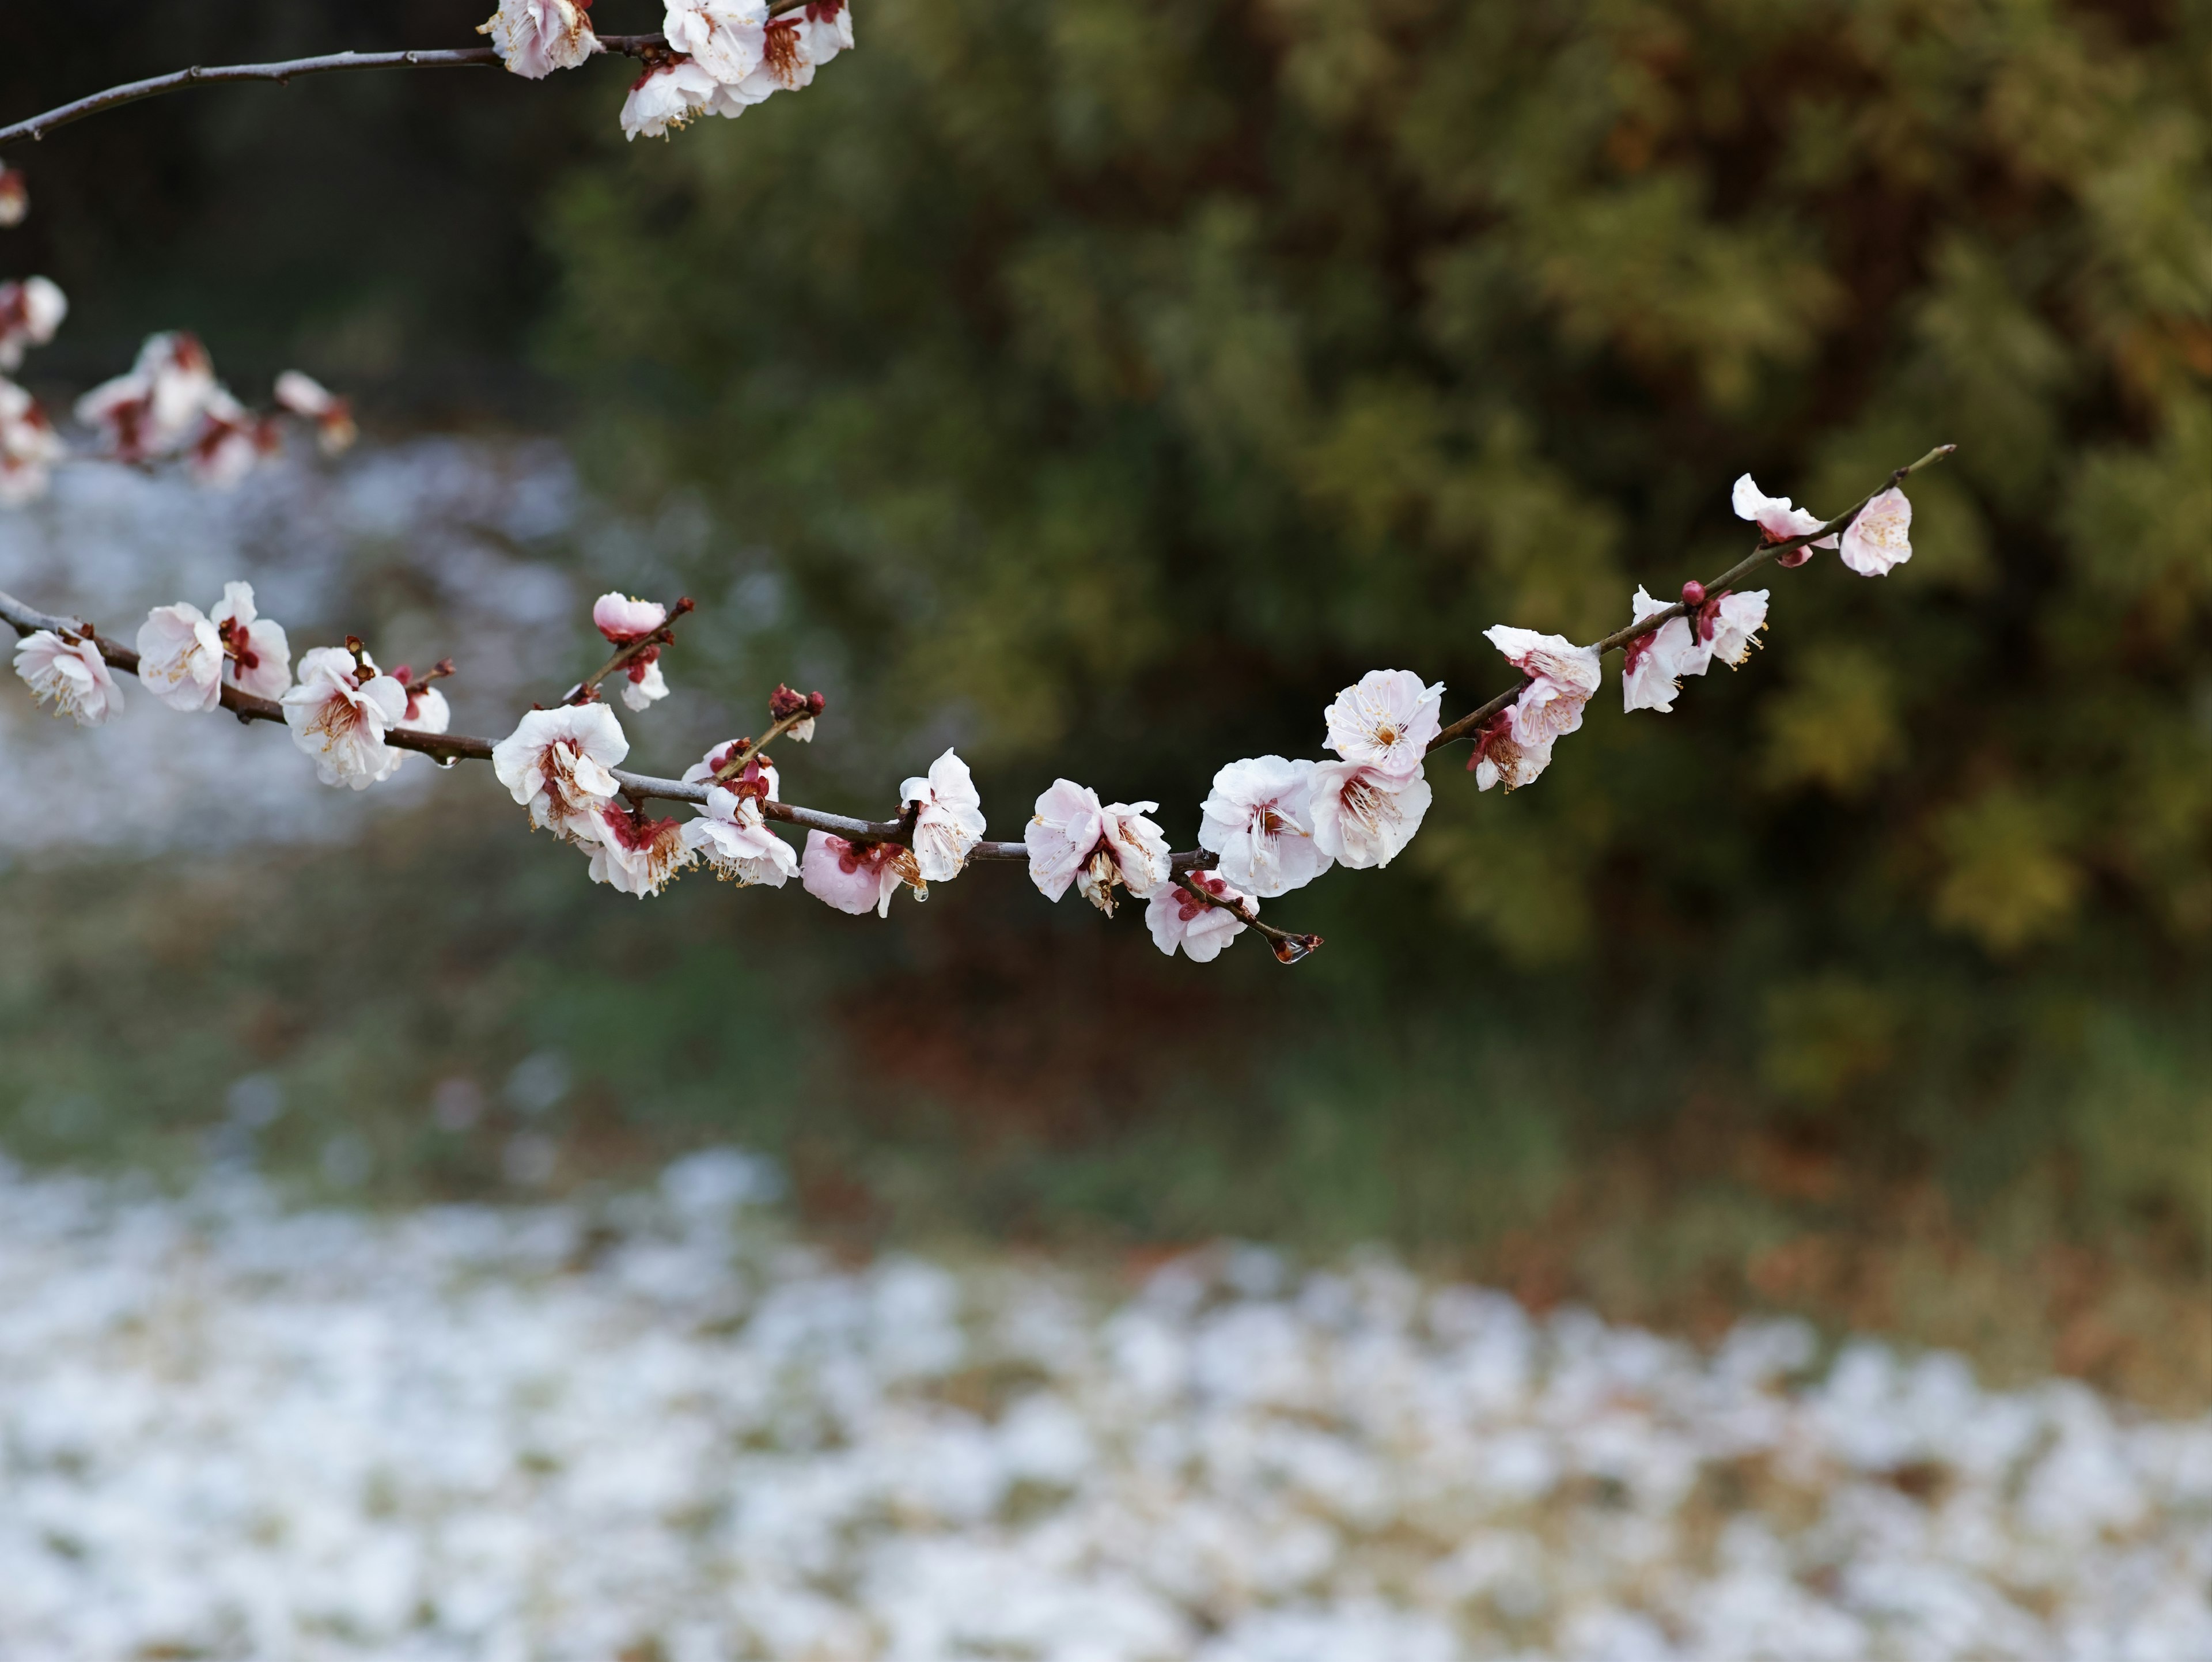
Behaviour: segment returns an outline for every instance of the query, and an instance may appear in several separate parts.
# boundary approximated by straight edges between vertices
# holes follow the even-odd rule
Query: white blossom
[[[580,840],[589,854],[589,874],[592,881],[641,898],[655,895],[698,857],[696,849],[685,837],[684,825],[673,818],[654,821],[641,810],[633,812],[611,804],[603,804],[592,817],[593,836]]]
[[[223,648],[224,680],[254,696],[278,699],[291,684],[290,651],[287,632],[280,624],[258,616],[253,588],[246,582],[226,582],[223,599],[210,615]]]
[[[670,691],[658,658],[658,649],[650,649],[626,667],[621,696],[625,705],[635,712],[641,712],[669,695]]]
[[[1160,828],[1146,816],[1158,807],[1156,802],[1103,806],[1094,791],[1062,778],[1041,795],[1024,835],[1033,882],[1048,898],[1057,902],[1073,881],[1085,898],[1110,916],[1114,906],[1113,887],[1122,885],[1133,898],[1145,898],[1170,877],[1170,855]]]
[[[27,348],[49,344],[67,315],[68,302],[62,290],[46,277],[34,277],[21,281],[0,283],[0,372],[12,372],[20,367]]]
[[[1702,661],[1694,671],[1686,671],[1685,661],[1693,653],[1692,627],[1688,619],[1679,615],[1628,643],[1625,652],[1622,683],[1624,709],[1670,711],[1679,691],[1679,678],[1685,673],[1703,673]],[[1672,604],[1653,599],[1639,584],[1632,602],[1633,621],[1640,622]]]
[[[1847,567],[1865,576],[1881,576],[1911,558],[1909,536],[1911,517],[1911,504],[1902,490],[1893,487],[1872,499],[1842,534],[1839,557]]]
[[[274,421],[253,415],[219,385],[204,400],[200,425],[186,451],[187,466],[196,483],[212,490],[234,489],[259,461],[279,452],[282,438]]]
[[[1341,758],[1389,773],[1406,775],[1419,770],[1428,743],[1440,732],[1443,684],[1425,685],[1418,675],[1406,670],[1377,670],[1368,673],[1357,685],[1343,690],[1325,713],[1328,729],[1327,745]]]
[[[319,447],[325,456],[335,456],[350,447],[358,435],[349,401],[330,392],[312,378],[297,370],[286,370],[277,376],[272,393],[277,407],[315,423]]]
[[[97,727],[121,711],[124,703],[122,692],[94,641],[88,636],[71,641],[50,630],[38,630],[22,638],[15,648],[14,667],[37,701],[52,703],[57,715],[67,715],[82,727]]]
[[[842,0],[816,0],[795,14],[769,20],[762,33],[759,64],[738,82],[719,85],[709,107],[717,114],[733,119],[778,91],[797,89],[810,85],[817,69],[854,44],[850,9]]]
[[[1321,762],[1313,767],[1311,798],[1315,842],[1322,854],[1352,869],[1386,867],[1416,834],[1431,800],[1432,790],[1422,774],[1396,775],[1352,761]]]
[[[734,85],[757,69],[762,62],[768,13],[764,0],[666,0],[663,28],[670,47],[686,55],[718,83]]]
[[[141,658],[137,672],[140,680],[158,700],[173,709],[186,712],[205,712],[217,708],[221,697],[224,658],[223,642],[216,624],[191,604],[182,602],[154,609],[138,630],[136,644]]]
[[[1163,953],[1172,957],[1179,947],[1194,962],[1211,962],[1248,926],[1235,910],[1208,904],[1178,885],[1168,882],[1154,892],[1146,907],[1146,923],[1155,942]],[[1255,917],[1259,910],[1256,901],[1212,872],[1198,871],[1189,874],[1189,880],[1218,898],[1240,905]]]
[[[667,609],[659,603],[624,596],[618,591],[611,591],[595,600],[592,613],[593,624],[609,642],[618,647],[630,644],[659,630],[667,622]]]
[[[321,782],[360,790],[392,776],[404,758],[404,752],[385,742],[386,734],[399,722],[406,709],[405,687],[343,648],[310,649],[301,660],[299,683],[282,697],[285,718],[298,747],[315,759]]]
[[[588,703],[525,713],[514,733],[493,747],[494,771],[518,803],[529,808],[533,823],[573,840],[586,843],[598,836],[596,814],[611,802],[619,787],[611,770],[628,756],[628,742],[613,712],[602,704]]]
[[[1310,794],[1315,763],[1270,755],[1229,764],[1218,770],[1203,805],[1199,846],[1219,856],[1219,869],[1227,881],[1261,897],[1276,897],[1304,886],[1328,868],[1331,862],[1315,841]]]
[[[1723,594],[1717,603],[1709,601],[1699,615],[1701,661],[1686,673],[1704,673],[1707,661],[1716,659],[1734,667],[1740,667],[1748,656],[1766,619],[1769,595],[1765,590]]]
[[[957,875],[986,830],[986,820],[968,765],[950,748],[932,764],[926,776],[908,777],[901,785],[901,804],[920,804],[913,831],[912,847],[919,873],[925,882],[946,882]]]
[[[685,843],[706,859],[717,875],[740,884],[780,887],[800,869],[799,858],[790,844],[769,828],[757,799],[718,785],[709,789],[705,815],[688,822],[682,830]]]
[[[587,15],[588,0],[582,6],[569,0],[501,0],[497,11],[476,32],[490,37],[494,49],[510,72],[538,80],[554,71],[578,67],[599,49]]]
[[[1553,744],[1581,726],[1584,705],[1601,684],[1601,667],[1596,652],[1559,636],[1502,625],[1486,630],[1487,638],[1529,678],[1507,714],[1507,733],[1490,737],[1510,737],[1509,746],[1493,757],[1487,748],[1479,751],[1476,769],[1481,789],[1503,782],[1508,789],[1533,780],[1548,764]]]
[[[109,453],[118,460],[135,461],[173,454],[199,432],[202,417],[220,391],[206,350],[195,336],[182,332],[153,335],[145,341],[132,371],[97,387],[81,399],[76,409],[79,421],[101,429]]]
[[[41,496],[49,486],[52,468],[67,457],[67,448],[35,399],[14,382],[0,378],[0,507],[19,506]]]
[[[836,909],[858,916],[873,909],[879,917],[887,917],[892,898],[902,886],[911,889],[917,900],[927,901],[927,890],[912,851],[900,844],[887,843],[857,844],[818,830],[809,833],[800,865],[802,885],[808,892]]]
[[[721,88],[710,73],[690,60],[682,58],[655,64],[632,85],[620,114],[621,129],[630,141],[640,136],[664,137],[672,127],[680,127],[706,111]]]
[[[451,729],[451,709],[447,700],[435,686],[416,685],[403,669],[393,673],[406,691],[406,703],[398,726],[407,730],[434,735],[445,734]]]
[[[1772,544],[1814,533],[1826,522],[1809,511],[1794,507],[1790,497],[1767,497],[1747,473],[1740,477],[1732,489],[1732,507],[1739,518],[1759,524],[1765,541]],[[1800,565],[1809,558],[1809,548],[1836,548],[1839,539],[1832,534],[1777,558],[1784,566]]]

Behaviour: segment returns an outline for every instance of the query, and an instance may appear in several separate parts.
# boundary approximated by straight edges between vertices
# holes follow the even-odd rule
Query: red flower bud
[[[1694,609],[1703,605],[1706,597],[1706,590],[1701,582],[1692,580],[1684,583],[1681,591],[1681,601],[1685,606]]]

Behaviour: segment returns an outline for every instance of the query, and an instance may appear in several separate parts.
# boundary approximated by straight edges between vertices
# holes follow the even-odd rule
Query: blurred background
[[[667,667],[678,696],[629,725],[639,764],[665,772],[759,721],[778,679],[829,694],[822,742],[787,759],[787,794],[872,814],[948,742],[973,760],[995,836],[1060,771],[1161,811],[1183,847],[1213,767],[1241,754],[1313,754],[1335,689],[1382,664],[1448,682],[1449,716],[1506,679],[1480,630],[1498,620],[1588,638],[1747,545],[1726,496],[1738,472],[1830,513],[1938,441],[1960,453],[1914,483],[1916,558],[1882,583],[1819,563],[1777,577],[1767,649],[1631,722],[1607,692],[1539,787],[1502,799],[1440,758],[1423,835],[1387,873],[1332,874],[1269,910],[1329,944],[1291,971],[1247,941],[1211,968],[1162,959],[1136,918],[1042,904],[1018,870],[981,869],[882,922],[696,880],[647,905],[600,889],[471,770],[360,799],[319,790],[281,739],[183,729],[148,699],[100,735],[52,732],[15,696],[0,728],[0,1143],[24,1162],[179,1173],[247,1156],[300,1192],[382,1203],[593,1192],[703,1144],[737,1141],[780,1161],[803,1230],[850,1252],[951,1241],[1127,1260],[1227,1235],[1315,1253],[1381,1242],[1417,1266],[1702,1338],[1757,1311],[1962,1349],[1995,1378],[2069,1373],[2158,1406],[2202,1405],[2212,1380],[2212,21],[2189,4],[1572,3],[879,0],[811,90],[659,142],[622,142],[618,64],[530,84],[475,71],[354,76],[156,100],[22,146],[34,210],[0,242],[0,274],[52,277],[73,311],[23,379],[61,408],[162,327],[196,329],[242,396],[295,364],[358,399],[368,441],[334,470],[301,460],[223,498],[86,472],[0,526],[0,585],[103,620],[250,575],[300,646],[361,632],[386,661],[455,656],[457,726],[491,734],[595,661],[584,611],[608,587],[700,603]],[[470,45],[479,5],[80,3],[11,16],[0,113],[11,119],[142,73],[335,49]],[[659,27],[657,7],[599,0],[602,32]]]

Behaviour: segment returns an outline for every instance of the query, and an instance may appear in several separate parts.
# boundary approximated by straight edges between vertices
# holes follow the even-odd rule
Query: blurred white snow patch
[[[1711,1353],[1571,1312],[1540,1320],[1494,1291],[1428,1286],[1372,1253],[1312,1273],[1249,1246],[1189,1254],[1124,1298],[1034,1256],[947,1266],[907,1256],[845,1269],[777,1231],[775,1164],[727,1148],[678,1161],[653,1189],[588,1205],[289,1213],[237,1166],[184,1198],[0,1167],[0,1656],[106,1662],[147,1657],[836,1662],[2198,1662],[2212,1654],[2212,1420],[2147,1420],[2069,1382],[1993,1392],[1959,1360],[1855,1342],[1826,1368],[1808,1329],[1747,1323]],[[283,1111],[252,1077],[233,1092],[241,1127]]]

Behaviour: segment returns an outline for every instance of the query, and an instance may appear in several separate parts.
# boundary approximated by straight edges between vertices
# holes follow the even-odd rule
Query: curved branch
[[[453,48],[366,53],[348,52],[273,63],[205,67],[198,66],[107,88],[0,129],[0,147],[24,139],[41,140],[48,131],[113,108],[191,87],[240,82],[287,83],[298,77],[349,70],[501,67],[493,47]],[[666,43],[664,33],[597,36],[603,56],[638,57]],[[781,15],[799,9],[807,0],[772,0],[769,15]]]

